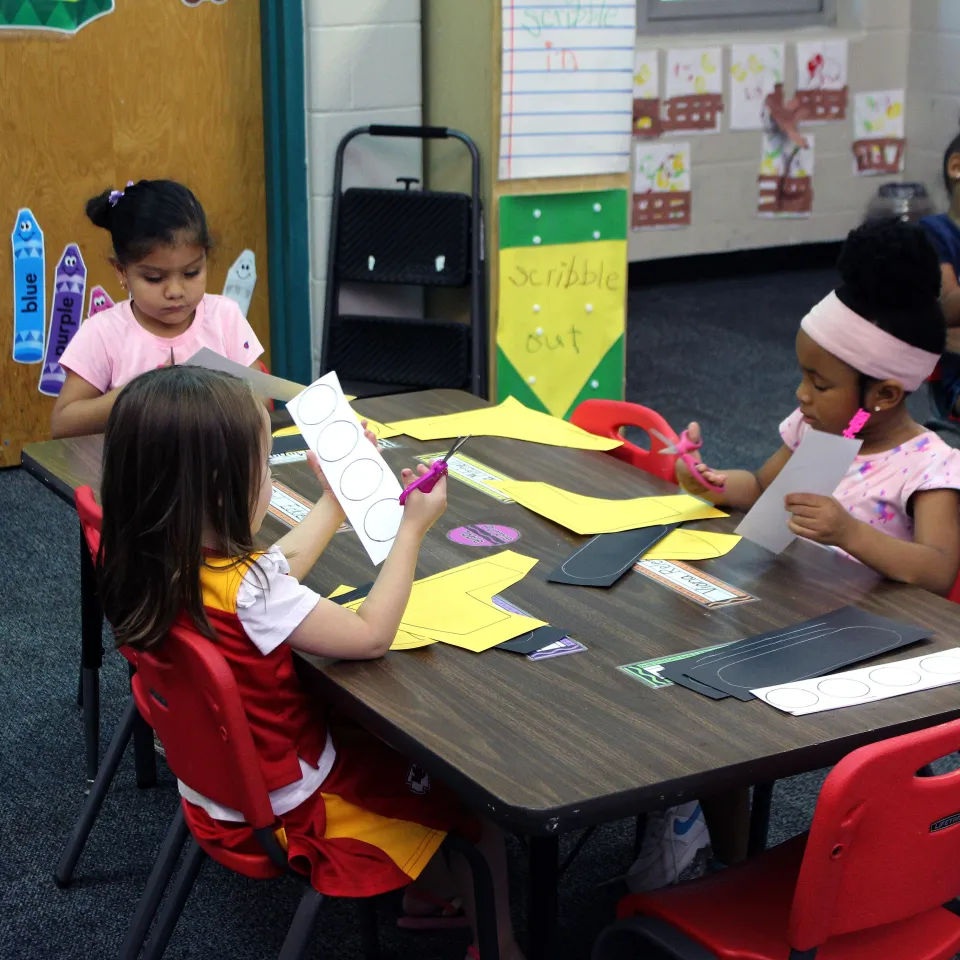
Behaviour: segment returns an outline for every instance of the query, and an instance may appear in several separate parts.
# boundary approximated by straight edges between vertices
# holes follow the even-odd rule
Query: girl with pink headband
[[[678,460],[678,483],[697,496],[739,509],[749,509],[786,464],[808,429],[841,435],[860,411],[862,451],[831,498],[797,491],[786,498],[790,529],[797,535],[840,550],[890,579],[919,585],[935,593],[948,594],[957,577],[960,560],[960,454],[912,419],[906,405],[907,396],[917,390],[933,371],[945,346],[945,323],[939,301],[940,269],[936,253],[921,227],[891,220],[859,226],[846,239],[838,264],[842,283],[803,318],[795,345],[802,377],[796,393],[799,406],[780,426],[783,444],[756,473],[741,470],[719,471],[698,463],[699,476],[724,492],[711,492]],[[690,439],[699,441],[699,425],[690,424]]]

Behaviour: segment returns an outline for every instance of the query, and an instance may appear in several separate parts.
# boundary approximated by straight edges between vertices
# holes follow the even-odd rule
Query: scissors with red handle
[[[680,436],[679,440],[676,444],[658,431],[650,430],[651,434],[664,444],[664,448],[658,452],[665,455],[674,455],[681,459],[697,482],[709,490],[716,493],[724,493],[724,487],[715,485],[707,481],[700,471],[698,462],[691,454],[702,447],[702,441],[696,443],[690,439],[688,431],[684,430]]]
[[[440,479],[448,473],[448,461],[464,444],[471,437],[465,436],[457,439],[444,457],[434,460],[427,472],[421,475],[403,490],[399,498],[400,505],[404,505],[410,493],[415,490],[419,490],[424,493],[429,493]]]

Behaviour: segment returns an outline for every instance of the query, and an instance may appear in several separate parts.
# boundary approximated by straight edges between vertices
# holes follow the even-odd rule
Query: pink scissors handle
[[[444,459],[438,457],[431,465],[428,471],[420,476],[403,490],[399,498],[400,505],[404,505],[410,493],[414,490],[419,490],[424,493],[430,493],[440,478],[448,473],[448,465]]]
[[[691,456],[691,452],[698,451],[702,446],[702,441],[695,443],[689,437],[688,431],[684,430],[680,436],[679,441],[676,445],[677,456],[684,462],[690,473],[702,487],[716,493],[724,493],[724,487],[715,485],[707,481],[698,468],[698,462]]]

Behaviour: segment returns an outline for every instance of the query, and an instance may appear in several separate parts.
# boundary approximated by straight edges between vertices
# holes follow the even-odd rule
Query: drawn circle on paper
[[[919,665],[921,669],[929,673],[939,675],[956,675],[960,674],[960,657],[954,656],[931,656],[920,661]]]
[[[921,675],[915,671],[898,667],[887,666],[878,668],[870,672],[869,677],[871,681],[884,686],[895,687],[904,687],[921,682]]]
[[[328,419],[336,409],[337,403],[337,394],[333,388],[325,384],[315,384],[305,391],[297,407],[298,416],[305,425],[317,425]]]
[[[356,460],[345,469],[340,480],[340,493],[347,499],[353,501],[362,501],[373,495],[379,487],[383,477],[383,465],[372,459],[364,458]]]
[[[520,532],[515,528],[503,525],[482,523],[462,526],[450,530],[446,535],[449,540],[460,545],[479,547],[493,547],[516,542],[520,537]]]
[[[403,513],[403,508],[399,503],[399,499],[385,498],[374,503],[367,512],[363,520],[364,531],[371,540],[378,542],[387,542],[396,536]]]
[[[336,462],[348,456],[355,448],[361,435],[359,423],[355,421],[343,420],[337,420],[323,428],[317,440],[316,451],[321,460],[329,462]]]
[[[841,699],[854,699],[868,695],[870,691],[869,685],[861,681],[847,678],[827,678],[817,685],[818,690],[825,695]]]
[[[815,706],[819,699],[813,692],[805,689],[785,687],[769,691],[763,698],[772,705],[786,709],[797,709]]]

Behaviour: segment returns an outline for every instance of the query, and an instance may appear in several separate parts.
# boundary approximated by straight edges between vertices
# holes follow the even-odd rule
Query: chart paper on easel
[[[633,105],[634,52],[636,32],[636,9],[634,3],[559,3],[553,6],[526,0],[502,0],[502,64],[499,180],[539,177],[623,173],[629,171]]]

